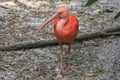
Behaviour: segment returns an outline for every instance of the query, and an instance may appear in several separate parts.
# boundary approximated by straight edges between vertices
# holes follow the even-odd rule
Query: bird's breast
[[[68,19],[69,20],[65,22],[64,20],[56,19],[54,19],[54,32],[56,37],[59,42],[63,42],[68,43],[74,42],[73,41],[75,38],[78,32],[78,22],[77,18],[73,15],[71,14]]]

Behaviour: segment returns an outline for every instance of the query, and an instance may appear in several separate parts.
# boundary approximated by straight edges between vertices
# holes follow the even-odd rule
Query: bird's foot
[[[57,71],[60,73],[65,73],[66,72],[64,68],[61,68]]]
[[[74,71],[80,67],[69,65],[65,68],[68,70],[73,70]]]

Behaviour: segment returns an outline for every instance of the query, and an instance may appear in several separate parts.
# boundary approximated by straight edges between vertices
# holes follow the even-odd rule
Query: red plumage
[[[69,19],[68,20],[64,26],[63,28],[62,26],[62,31],[60,35],[56,29],[56,26],[58,22],[60,19],[59,18],[55,18],[54,21],[54,32],[57,39],[60,44],[61,42],[68,43],[72,43],[75,38],[76,38],[78,31],[78,26],[79,26],[77,18],[71,13],[69,15]]]

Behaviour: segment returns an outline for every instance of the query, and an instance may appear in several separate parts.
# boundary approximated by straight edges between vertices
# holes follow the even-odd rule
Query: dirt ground
[[[61,74],[57,74],[56,70],[57,70],[60,64],[59,55],[59,45],[57,46],[53,46],[41,48],[32,49],[28,50],[8,51],[0,51],[0,80],[59,80],[59,79],[63,80],[119,80],[120,78],[120,38],[117,36],[109,36],[109,37],[101,39],[102,38],[93,39],[95,40],[84,41],[80,43],[72,44],[71,57],[71,64],[75,65],[79,67],[80,68],[75,71],[66,71],[65,73]],[[68,7],[70,11],[71,12],[75,14],[79,20],[79,33],[78,35],[90,32],[99,31],[103,29],[111,27],[120,26],[120,18],[115,21],[112,19],[119,10],[120,5],[120,1],[119,0],[115,0],[114,2],[111,0],[102,0],[97,2],[93,5],[89,7],[84,7],[84,6],[86,2],[85,0],[74,0],[76,1],[68,0],[46,0],[42,1],[36,0],[29,1],[31,0],[17,0],[21,2],[16,2],[16,3],[11,0],[0,0],[0,46],[5,46],[11,44],[27,41],[45,40],[54,39],[53,26],[53,24],[51,23],[39,33],[37,39],[34,33],[35,29],[40,25],[54,13],[57,8],[57,7],[64,6]],[[64,45],[64,51],[63,62],[64,66],[67,65],[67,45]]]

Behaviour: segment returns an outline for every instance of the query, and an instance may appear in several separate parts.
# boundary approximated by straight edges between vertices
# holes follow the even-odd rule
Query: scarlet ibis
[[[59,71],[62,72],[64,72],[65,71],[62,65],[63,50],[62,45],[63,43],[67,43],[68,45],[68,64],[67,69],[75,69],[76,67],[71,65],[70,62],[70,58],[71,44],[74,40],[76,37],[77,36],[79,23],[77,18],[73,14],[69,12],[68,8],[64,7],[61,7],[57,9],[54,15],[45,22],[39,27],[38,28],[36,31],[36,33],[37,33],[51,21],[53,20],[54,22],[54,33],[56,37],[56,39],[57,39],[60,46],[60,61],[61,63]]]

